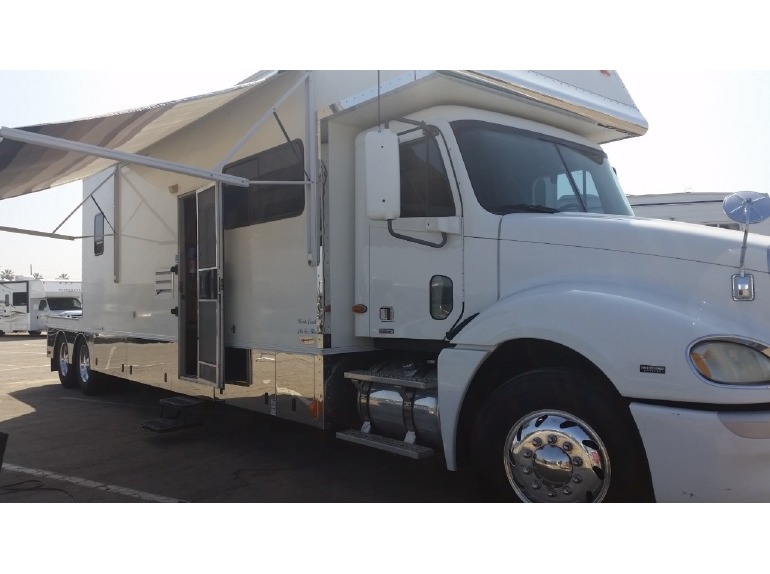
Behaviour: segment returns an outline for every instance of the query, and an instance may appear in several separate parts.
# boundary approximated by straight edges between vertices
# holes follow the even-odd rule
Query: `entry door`
[[[197,241],[198,245],[197,257],[198,341],[198,379],[222,388],[223,384],[222,362],[223,364],[222,276],[221,190],[218,184],[197,193]]]

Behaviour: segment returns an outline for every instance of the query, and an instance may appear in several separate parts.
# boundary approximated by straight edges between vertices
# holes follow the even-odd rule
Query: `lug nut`
[[[540,447],[543,443],[542,439],[539,437],[535,437],[532,442],[535,447]]]
[[[525,458],[532,458],[533,454],[531,450],[529,449],[524,449],[522,453],[522,456]]]
[[[552,434],[550,434],[549,436],[548,434],[547,440],[549,444],[555,444],[557,441],[557,436]]]
[[[577,474],[572,477],[572,479],[573,483],[578,484],[582,483],[583,479],[582,475]]]
[[[567,486],[565,486],[562,491],[564,495],[568,496],[572,494],[572,490],[571,487]]]
[[[582,458],[580,457],[574,457],[572,461],[574,466],[582,466],[583,462]]]
[[[553,489],[549,489],[547,493],[547,496],[550,498],[555,498],[557,495],[556,491]]]
[[[528,475],[532,474],[533,470],[534,469],[530,466],[524,466],[522,469],[523,474]]]
[[[567,452],[571,451],[573,447],[571,443],[569,442],[565,442],[562,447],[564,451],[568,451]]]
[[[537,490],[539,490],[541,487],[541,483],[538,481],[533,481],[532,486],[531,484],[532,489]]]

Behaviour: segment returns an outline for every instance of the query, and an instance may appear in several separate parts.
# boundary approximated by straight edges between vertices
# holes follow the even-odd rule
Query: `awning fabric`
[[[224,90],[112,114],[71,121],[23,127],[19,129],[39,134],[131,153],[137,153],[232,101],[271,78],[274,74],[257,74],[255,79]],[[86,178],[116,163],[114,160],[85,155],[71,151],[65,151],[3,138],[0,142],[0,199],[5,199],[43,190]]]

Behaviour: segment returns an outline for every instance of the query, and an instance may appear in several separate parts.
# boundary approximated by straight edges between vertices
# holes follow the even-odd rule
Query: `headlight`
[[[707,379],[716,383],[735,385],[770,385],[770,357],[757,348],[740,342],[720,340],[709,340],[697,343],[690,348],[689,356],[691,364],[698,373]]]

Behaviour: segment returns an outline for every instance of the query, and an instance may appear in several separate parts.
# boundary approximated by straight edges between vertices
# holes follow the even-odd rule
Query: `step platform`
[[[201,425],[204,421],[211,405],[211,401],[187,396],[176,396],[160,400],[161,414],[159,418],[146,421],[140,424],[143,428],[159,433],[168,432]]]
[[[398,440],[353,429],[344,431],[337,432],[336,437],[341,440],[381,450],[416,460],[420,460],[434,455],[433,448],[413,444]]]

